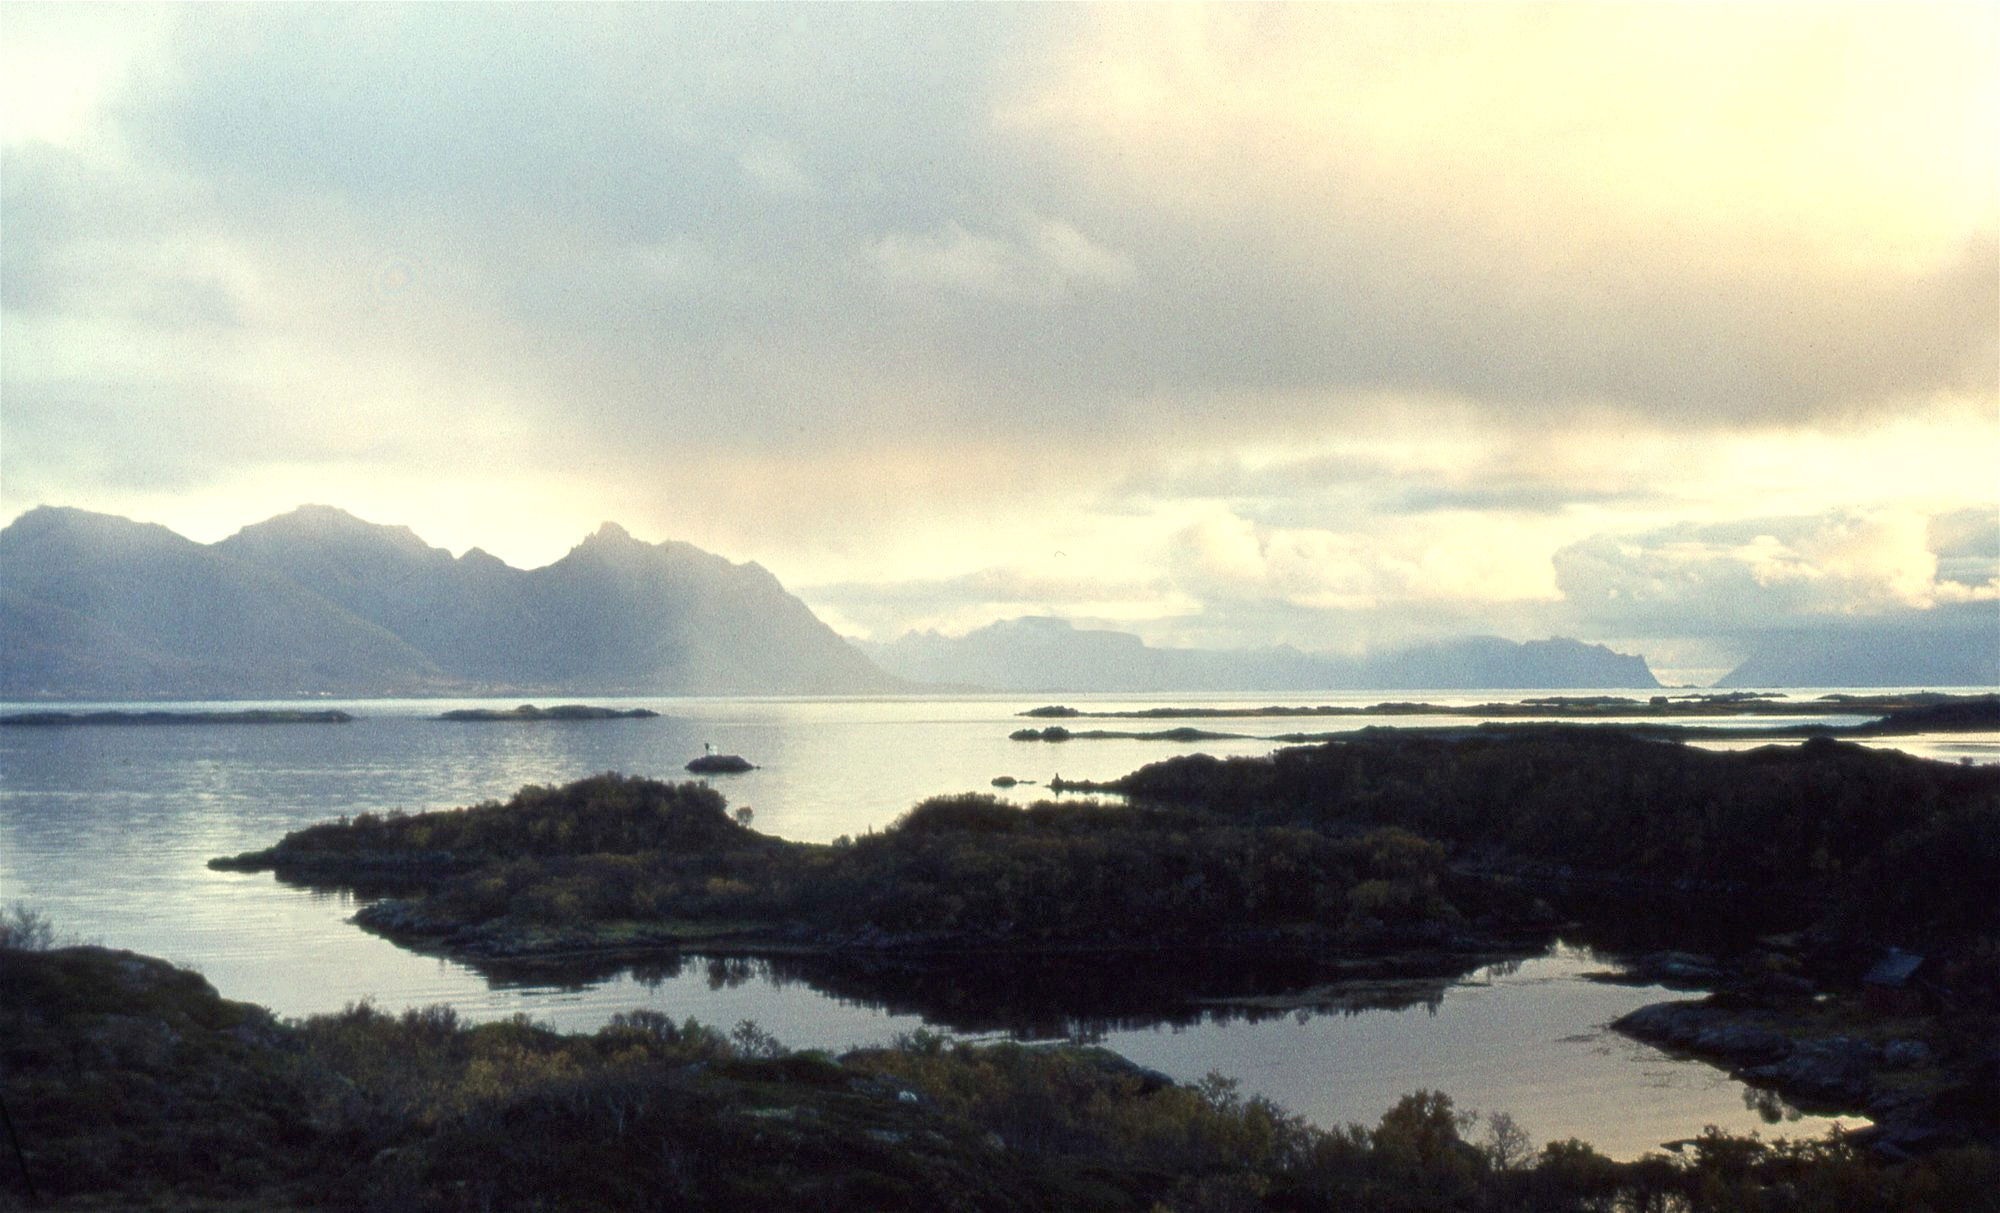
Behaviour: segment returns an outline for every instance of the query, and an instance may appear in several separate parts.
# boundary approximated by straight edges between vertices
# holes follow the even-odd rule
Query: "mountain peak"
[[[362,531],[406,529],[402,528],[379,527],[360,518],[348,511],[331,505],[309,503],[243,528],[238,532],[260,530],[301,534],[351,533]]]
[[[345,522],[357,522],[362,521],[350,512],[335,506],[321,503],[304,503],[278,518],[294,518],[304,521]]]
[[[355,545],[396,551],[404,558],[449,559],[448,552],[430,547],[410,527],[372,523],[340,508],[322,504],[305,504],[285,513],[243,528],[218,545],[225,551],[237,554],[253,550],[269,552],[278,547],[304,545],[315,547],[332,544],[352,549]]]
[[[143,523],[119,516],[74,507],[41,505],[29,510],[13,520],[0,532],[12,545],[43,540],[123,543],[146,542],[187,545],[192,543],[159,524]]]
[[[616,522],[605,521],[572,549],[572,555],[581,555],[601,559],[632,560],[659,549],[663,551],[675,545],[668,544],[654,545],[638,539]]]
[[[511,568],[503,560],[481,548],[475,546],[466,550],[458,559],[458,563],[466,568],[487,569],[506,569]]]

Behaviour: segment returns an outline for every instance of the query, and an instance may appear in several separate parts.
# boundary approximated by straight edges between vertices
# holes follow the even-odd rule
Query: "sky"
[[[1644,655],[1668,679],[1718,676],[1774,634],[1830,623],[2000,610],[2000,5],[1981,4],[669,5],[7,5],[0,23],[0,519],[49,503],[156,521],[203,542],[310,501],[533,568],[556,559],[604,520],[767,566],[843,634],[879,640],[1038,613],[1137,632],[1156,644],[1359,651],[1453,635],[1574,636]]]

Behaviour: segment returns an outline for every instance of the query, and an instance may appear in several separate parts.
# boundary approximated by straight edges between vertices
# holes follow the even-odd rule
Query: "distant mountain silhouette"
[[[24,515],[0,532],[0,692],[10,696],[54,695],[73,698],[262,696],[309,690],[340,694],[422,691],[443,685],[448,679],[425,654],[392,632],[358,617],[277,573],[240,562],[156,525],[72,509],[41,508]]]
[[[1827,687],[2000,687],[2000,603],[1978,602],[1940,607],[1886,618],[1837,620],[1767,638],[1751,656],[1717,683],[1719,687],[1740,688],[1782,686]]]
[[[1115,631],[1079,629],[1055,617],[1025,617],[999,622],[958,637],[915,631],[887,644],[861,645],[885,670],[913,681],[1023,691],[1283,691],[1403,689],[1633,689],[1659,686],[1642,657],[1617,654],[1601,646],[1560,638],[1519,644],[1493,637],[1473,637],[1360,658],[1308,654],[1287,646],[1254,650],[1191,650],[1151,648],[1136,636]]]
[[[402,527],[376,525],[327,506],[306,506],[205,546],[160,527],[73,509],[37,508],[0,531],[0,693],[12,697],[211,697],[462,692],[669,693],[846,693],[895,689],[896,685],[756,564],[736,564],[683,543],[646,544],[609,522],[555,564],[524,572],[476,549],[456,559]]]

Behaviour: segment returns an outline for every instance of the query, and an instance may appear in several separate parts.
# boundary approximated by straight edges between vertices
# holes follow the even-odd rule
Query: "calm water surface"
[[[809,981],[762,964],[691,961],[670,969],[566,982],[493,980],[455,963],[413,954],[350,926],[351,900],[280,886],[268,875],[209,872],[206,859],[269,845],[286,831],[342,814],[454,807],[608,770],[672,778],[707,743],[749,757],[760,769],[713,780],[735,806],[752,805],[758,830],[818,842],[881,828],[928,794],[987,788],[992,777],[1107,779],[1176,753],[1262,754],[1271,741],[1015,743],[1006,739],[1032,696],[872,699],[593,699],[663,712],[653,720],[471,724],[434,720],[441,710],[493,701],[375,701],[272,706],[344,707],[360,718],[348,725],[0,728],[0,899],[31,903],[72,936],[161,956],[199,968],[223,993],[295,1016],[334,1009],[364,996],[389,1009],[447,1001],[473,1019],[523,1013],[565,1028],[591,1029],[616,1011],[644,1006],[725,1026],[751,1018],[791,1046],[837,1048],[882,1041],[920,1025],[979,1032],[995,1025],[928,1002],[853,995],[854,983]],[[1225,1008],[1065,1025],[1179,1079],[1219,1071],[1324,1125],[1373,1120],[1399,1096],[1421,1086],[1449,1091],[1464,1106],[1509,1111],[1540,1139],[1580,1136],[1615,1154],[1631,1154],[1715,1124],[1734,1129],[1765,1127],[1740,1086],[1709,1067],[1675,1060],[1604,1030],[1609,1019],[1668,993],[1587,982],[1588,954],[1561,949],[1512,969],[1473,974],[1411,1009],[1248,1016]],[[1898,742],[1930,756],[2000,762],[2000,736],[1973,735]],[[1342,728],[1339,719],[1215,721],[1209,728],[1265,734]],[[1382,697],[1203,696],[1201,703],[1371,703]],[[1193,700],[1069,696],[1063,701],[1096,709]],[[1522,692],[1398,695],[1440,703],[1518,699]],[[1830,1122],[1807,1118],[1776,1131],[1814,1133]]]

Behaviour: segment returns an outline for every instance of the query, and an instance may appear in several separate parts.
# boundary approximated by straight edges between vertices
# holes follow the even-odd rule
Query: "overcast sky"
[[[0,7],[0,515],[61,503],[159,522],[203,541],[311,500],[530,567],[555,559],[603,520],[765,564],[842,632],[881,639],[1038,612],[1139,631],[1155,642],[1351,650],[1440,634],[1573,635],[1644,653],[1669,677],[1719,674],[1773,628],[1926,611],[2000,610],[2000,5],[1962,5],[688,6],[49,6]]]

